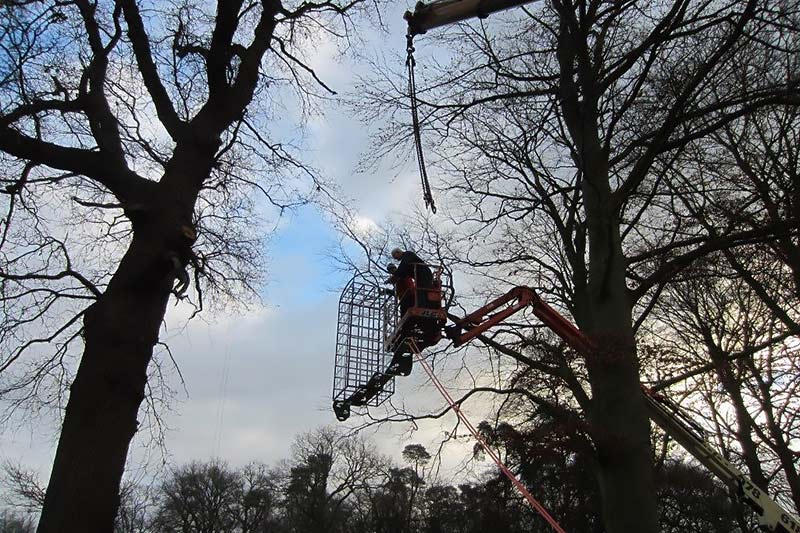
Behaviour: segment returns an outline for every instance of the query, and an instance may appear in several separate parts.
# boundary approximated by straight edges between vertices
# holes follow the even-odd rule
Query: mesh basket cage
[[[348,284],[343,291],[339,301],[336,349],[333,391],[332,397],[334,401],[347,399],[368,382],[374,374],[385,372],[391,361],[392,353],[387,350],[386,340],[394,331],[397,324],[398,312],[394,296],[385,292],[381,286],[356,276]],[[394,393],[394,379],[390,379],[377,394],[367,402],[367,406],[379,406]]]

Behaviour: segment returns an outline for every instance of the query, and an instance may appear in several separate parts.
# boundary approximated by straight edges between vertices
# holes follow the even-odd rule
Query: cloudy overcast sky
[[[164,333],[185,380],[185,391],[174,372],[168,382],[178,391],[170,411],[165,413],[167,459],[171,464],[221,457],[237,466],[253,460],[272,463],[288,456],[290,443],[296,434],[336,422],[330,407],[338,292],[348,280],[334,269],[325,254],[337,240],[337,235],[312,206],[288,215],[266,252],[270,258],[267,283],[262,292],[264,305],[234,316],[206,314],[184,326],[185,310],[173,307],[168,314]],[[355,173],[356,164],[369,146],[369,131],[342,108],[331,104],[323,117],[314,117],[308,126],[307,147],[304,159],[341,187],[342,192],[362,218],[379,221],[394,213],[406,212],[419,202],[418,177],[413,159],[401,170]],[[0,434],[0,458],[35,469],[47,480],[59,429],[52,419],[45,418],[35,425],[26,425]],[[437,423],[422,426],[410,436],[408,426],[382,426],[369,432],[384,453],[397,455],[405,444],[418,441],[434,448],[447,428]],[[342,94],[350,91],[361,66],[352,59],[335,58],[335,48],[321,43],[314,65],[327,84]],[[367,38],[377,53],[397,54],[401,69],[405,42],[402,13],[407,7],[400,2],[385,18],[390,32],[371,31]],[[396,397],[406,403],[422,402],[430,409],[442,407],[442,399],[432,396],[417,368],[413,377],[398,381]],[[162,456],[145,447],[150,433],[145,430],[135,439],[131,463],[160,464]],[[451,463],[464,458],[470,444],[453,449]]]

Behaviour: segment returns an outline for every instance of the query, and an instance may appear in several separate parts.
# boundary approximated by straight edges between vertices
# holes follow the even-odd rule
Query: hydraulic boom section
[[[452,317],[454,324],[445,328],[445,334],[448,339],[452,340],[455,347],[460,346],[516,313],[526,308],[530,307],[533,314],[567,343],[571,347],[582,353],[591,352],[591,347],[586,338],[575,326],[540,298],[532,288],[524,286],[518,286],[479,309],[460,319]]]
[[[696,459],[734,491],[740,501],[750,506],[757,516],[760,528],[764,531],[778,533],[800,532],[800,521],[793,515],[784,509],[764,491],[759,488],[740,470],[721,455],[704,441],[702,434],[695,430],[690,422],[681,421],[679,407],[665,396],[643,389],[645,403],[651,419],[680,444]]]
[[[678,442],[696,459],[727,485],[742,503],[747,504],[756,513],[760,528],[765,531],[775,533],[800,533],[800,521],[758,487],[740,470],[728,461],[704,441],[701,429],[684,415],[678,406],[666,397],[643,388],[643,399],[650,418],[669,435]],[[460,319],[450,316],[454,323],[445,328],[445,334],[456,346],[460,346],[516,313],[529,307],[533,314],[572,348],[587,357],[591,357],[596,350],[591,341],[567,319],[546,303],[529,287],[520,286],[513,289],[479,309]]]

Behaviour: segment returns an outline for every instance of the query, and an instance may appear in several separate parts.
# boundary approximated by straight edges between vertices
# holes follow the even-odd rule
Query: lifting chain
[[[406,64],[408,71],[408,89],[410,97],[410,104],[412,115],[412,120],[414,139],[419,169],[423,192],[423,197],[426,207],[430,208],[432,213],[436,214],[436,207],[434,202],[425,164],[421,136],[421,131],[418,110],[418,101],[416,93],[416,87],[414,69],[415,65],[413,39],[413,35],[407,34],[407,57]]]

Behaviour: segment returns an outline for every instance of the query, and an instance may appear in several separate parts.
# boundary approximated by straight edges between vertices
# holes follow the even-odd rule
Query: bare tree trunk
[[[84,322],[85,332],[85,349],[76,378],[72,386],[38,532],[89,532],[112,531],[119,500],[119,488],[130,441],[137,430],[137,414],[144,395],[148,367],[158,336],[158,330],[166,308],[172,277],[162,274],[156,284],[151,281],[157,275],[152,265],[158,253],[150,239],[136,236],[107,292],[87,311]]]
[[[144,211],[129,214],[133,221],[134,233],[131,243],[105,293],[87,311],[84,318],[84,353],[71,389],[55,459],[38,528],[39,533],[59,532],[63,533],[112,532],[119,503],[119,490],[130,442],[138,428],[137,414],[145,395],[148,366],[151,360],[177,270],[185,265],[194,236],[189,223],[193,196],[189,190],[178,202],[167,186],[172,181],[166,177],[159,186],[159,196]],[[202,172],[195,161],[190,170]]]
[[[598,82],[594,68],[586,58],[586,40],[570,29],[569,14],[562,14],[558,55],[561,70],[559,96],[563,117],[576,151],[572,156],[582,175],[581,186],[589,245],[588,284],[581,295],[582,279],[576,282],[576,308],[580,327],[595,343],[599,352],[587,357],[587,369],[592,392],[592,401],[587,416],[592,427],[597,454],[597,474],[602,503],[603,522],[608,533],[656,533],[659,529],[649,421],[642,399],[632,317],[632,302],[626,283],[626,263],[620,232],[620,202],[610,189],[608,154],[599,139]]]
[[[592,392],[592,403],[588,417],[596,437],[598,484],[601,492],[603,521],[609,533],[639,532],[654,533],[658,531],[658,516],[652,467],[649,420],[641,400],[639,373],[632,323],[631,311],[625,283],[625,265],[620,244],[619,229],[609,208],[609,197],[600,203],[595,186],[587,184],[584,189],[587,200],[587,217],[590,239],[590,277],[588,291],[587,323],[583,327],[599,348],[598,353],[586,358]]]
[[[768,491],[768,482],[761,466],[761,462],[757,453],[757,448],[752,436],[753,428],[755,424],[746,407],[741,389],[742,384],[740,380],[735,377],[725,354],[714,344],[712,339],[707,338],[708,348],[713,361],[717,367],[716,372],[721,384],[727,393],[734,407],[737,423],[736,436],[742,451],[742,457],[749,470],[751,479],[763,491]]]

